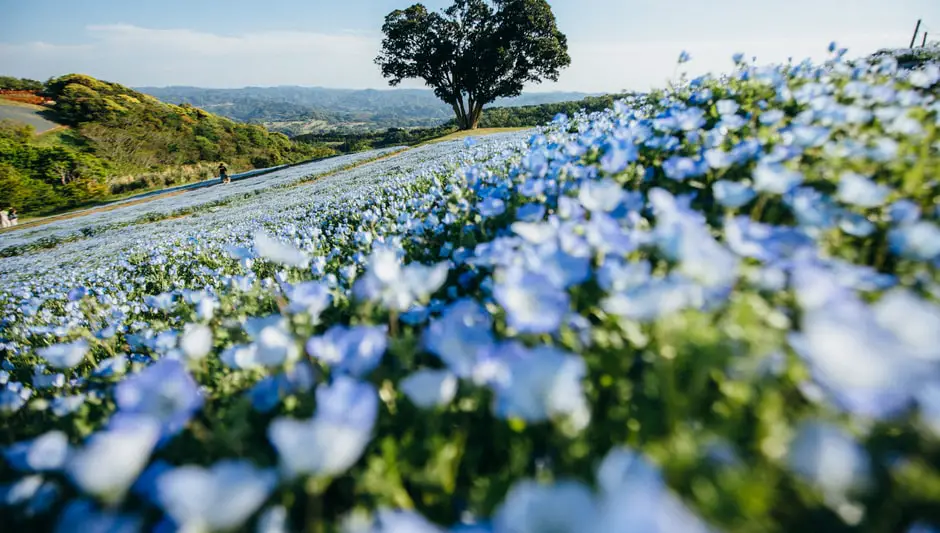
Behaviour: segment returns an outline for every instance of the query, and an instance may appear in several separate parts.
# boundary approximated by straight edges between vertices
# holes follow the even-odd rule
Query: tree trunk
[[[479,123],[482,117],[483,105],[482,103],[478,103],[473,110],[471,114],[470,121],[470,129],[476,129],[479,125]]]
[[[458,104],[459,99],[451,103],[451,104],[456,116],[456,121],[459,129],[464,130],[468,129],[468,118],[466,114],[463,109],[462,101]]]

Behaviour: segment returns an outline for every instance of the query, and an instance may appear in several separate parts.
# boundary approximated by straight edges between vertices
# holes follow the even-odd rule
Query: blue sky
[[[163,0],[159,2],[103,0],[0,0],[0,73],[42,79],[70,72],[81,72],[128,85],[190,85],[216,87],[291,85],[363,88],[387,87],[372,61],[379,48],[383,15],[413,3],[406,0]],[[740,51],[766,62],[824,56],[827,43],[834,39],[858,56],[886,46],[907,46],[917,18],[935,27],[940,40],[940,0],[552,0],[560,29],[568,36],[572,63],[557,83],[534,86],[532,90],[578,90],[595,92],[658,87],[674,74],[676,56],[684,49],[692,53],[691,73],[728,70],[732,53]],[[423,3],[433,10],[448,5],[450,1],[431,0]]]

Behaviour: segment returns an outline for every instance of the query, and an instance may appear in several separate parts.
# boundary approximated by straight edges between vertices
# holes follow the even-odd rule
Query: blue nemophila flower
[[[157,459],[151,463],[146,468],[139,476],[130,489],[132,493],[142,498],[147,502],[155,506],[161,505],[158,498],[157,482],[164,473],[171,471],[175,467],[161,459]]]
[[[266,376],[256,383],[249,391],[248,395],[255,410],[265,413],[274,409],[281,401],[286,396],[308,392],[314,386],[314,370],[309,362],[302,361],[273,376]]]
[[[792,257],[805,250],[809,250],[815,247],[815,242],[803,232],[796,228],[784,226],[776,226],[752,221],[749,217],[743,216],[725,218],[724,224],[724,233],[725,241],[731,250],[741,256],[757,259],[766,263],[770,263]]]
[[[678,128],[686,132],[693,132],[701,128],[705,123],[705,110],[698,107],[691,107],[679,110],[673,112]]]
[[[878,184],[869,178],[863,176],[853,172],[845,172],[840,177],[838,186],[837,197],[842,202],[860,207],[870,208],[882,205],[891,192],[890,188],[884,185]]]
[[[39,472],[60,470],[64,464],[69,452],[69,447],[67,435],[59,430],[51,430],[29,441],[15,443],[2,452],[9,464],[20,471],[29,472]]]
[[[207,356],[212,350],[213,340],[212,330],[207,326],[200,324],[187,324],[184,329],[179,339],[180,348],[185,356],[190,360],[196,361],[201,360]]]
[[[920,421],[935,437],[940,437],[940,382],[935,381],[925,385],[916,395]]]
[[[707,171],[707,163],[703,160],[697,160],[689,157],[679,156],[672,156],[662,163],[662,167],[666,177],[676,181],[683,181],[689,178],[701,176]]]
[[[616,142],[612,142],[608,144],[606,149],[600,160],[600,168],[605,172],[609,174],[616,174],[621,172],[626,169],[628,165],[636,161],[639,157],[639,148],[630,140],[623,140]]]
[[[593,212],[597,211],[610,212],[614,210],[621,202],[624,197],[625,191],[621,185],[609,178],[606,178],[599,181],[592,181],[584,183],[580,188],[578,197],[582,206],[589,211]]]
[[[853,493],[866,489],[871,483],[871,470],[869,457],[863,448],[845,431],[833,425],[817,420],[808,420],[801,424],[794,440],[790,443],[787,456],[788,465],[796,474],[819,489],[831,501],[837,504],[842,502]]]
[[[288,533],[293,530],[291,527],[288,515],[288,511],[284,506],[278,505],[267,508],[258,519],[255,533]]]
[[[718,203],[727,208],[738,208],[743,206],[750,202],[756,195],[755,191],[747,183],[724,180],[718,180],[712,184],[713,195]]]
[[[905,224],[891,230],[888,236],[891,249],[894,253],[906,258],[918,261],[931,261],[940,257],[940,228],[934,223],[927,221],[919,221],[913,223]]]
[[[373,517],[362,519],[356,516],[350,517],[344,529],[344,533],[446,533],[446,530],[432,523],[415,511],[401,510],[379,509]]]
[[[783,195],[787,193],[799,185],[804,179],[803,175],[798,171],[790,170],[779,164],[775,164],[759,163],[753,173],[754,187],[757,191]]]
[[[719,148],[713,148],[706,150],[703,154],[703,159],[710,169],[727,169],[735,163],[735,159],[732,154]]]
[[[22,408],[33,393],[32,389],[23,387],[21,383],[17,382],[11,382],[0,389],[0,412],[13,413]]]
[[[940,305],[920,298],[908,289],[897,288],[886,292],[879,301],[872,306],[875,320],[882,326],[894,333],[907,347],[913,357],[936,362],[940,361]]]
[[[250,317],[245,320],[243,324],[243,330],[254,340],[258,339],[262,331],[268,327],[287,328],[288,322],[286,318],[279,314],[273,314],[269,315],[256,317]]]
[[[930,377],[929,363],[917,357],[916,351],[906,344],[898,335],[879,323],[876,316],[869,307],[839,285],[832,276],[810,266],[799,265],[793,272],[793,281],[798,298],[803,308],[800,333],[791,333],[789,337],[790,346],[808,363],[814,381],[819,384],[838,406],[854,414],[880,419],[892,416],[909,406],[920,384]]]
[[[143,518],[135,514],[123,513],[110,509],[99,509],[91,502],[87,500],[75,500],[68,504],[60,515],[55,529],[55,533],[66,533],[78,531],[86,532],[129,533],[139,533],[144,530],[144,523]]]
[[[62,343],[43,348],[37,349],[37,355],[45,359],[51,367],[59,369],[70,369],[80,364],[85,357],[89,348],[88,343],[84,338],[67,343]]]
[[[291,286],[287,291],[287,297],[290,302],[288,310],[294,313],[306,313],[315,319],[333,303],[333,296],[329,288],[325,283],[314,281],[307,281]]]
[[[258,255],[272,262],[283,265],[300,268],[306,268],[309,263],[309,257],[302,251],[291,245],[276,239],[263,232],[257,232],[254,236],[253,243]]]
[[[129,377],[119,383],[115,389],[115,401],[119,410],[118,415],[147,416],[161,423],[163,437],[168,438],[180,432],[194,414],[202,407],[203,397],[195,380],[180,361],[162,358],[140,372]]]
[[[277,451],[283,472],[289,478],[303,475],[316,476],[333,476],[344,472],[359,459],[370,439],[378,408],[378,395],[373,385],[357,382],[351,378],[340,376],[330,385],[321,385],[317,390],[317,411],[312,419],[300,420],[285,418],[274,419],[268,428],[268,437]]]
[[[564,290],[557,288],[546,276],[515,267],[503,272],[493,289],[493,296],[506,312],[506,319],[509,326],[520,333],[545,333],[553,331],[558,328],[564,316],[569,310],[569,296]]]
[[[358,377],[364,376],[373,370],[379,364],[387,346],[387,338],[385,326],[357,326],[347,327],[338,325],[332,327],[321,335],[312,337],[306,342],[307,353],[330,366],[334,371],[348,374]]]
[[[477,208],[480,214],[484,217],[489,218],[498,216],[504,213],[506,209],[505,201],[496,197],[488,197],[478,204]]]
[[[220,356],[221,361],[227,366],[231,368],[242,369],[251,369],[260,368],[263,366],[258,356],[258,351],[255,344],[241,344],[232,346],[223,350]]]
[[[432,321],[423,333],[423,343],[426,349],[440,358],[450,370],[460,377],[465,378],[472,374],[482,353],[486,352],[495,342],[491,331],[492,319],[482,306],[473,300],[465,299],[456,302],[447,308],[440,317]]]
[[[643,284],[650,278],[651,270],[651,265],[648,261],[626,262],[619,258],[607,257],[597,271],[597,281],[604,290],[610,292],[623,291]]]
[[[542,220],[546,211],[545,205],[537,203],[530,203],[519,207],[516,212],[516,219],[522,221],[528,221],[532,222]],[[452,243],[446,243],[445,246],[453,246]],[[446,255],[442,255],[442,257],[446,257]]]
[[[600,533],[615,531],[638,531],[664,533],[675,531],[702,533],[711,531],[707,524],[689,510],[680,498],[669,490],[658,469],[644,457],[626,448],[613,448],[604,458],[598,468],[596,476],[600,491],[595,521],[589,531]]]
[[[184,466],[175,468],[160,475],[156,482],[157,496],[161,506],[181,530],[191,531],[223,531],[238,528],[261,507],[277,484],[277,475],[272,471],[258,468],[245,461],[223,460],[208,469],[196,466]]]
[[[381,303],[386,308],[402,312],[407,310],[416,302],[427,298],[441,287],[446,280],[449,270],[448,263],[444,262],[429,266],[418,263],[403,265],[396,251],[388,247],[376,247],[369,258],[369,266],[365,276],[358,280],[353,289],[357,298]]]
[[[493,519],[493,531],[498,532],[527,533],[539,533],[549,531],[560,533],[582,533],[592,531],[596,518],[596,505],[590,489],[580,482],[564,480],[549,485],[526,479],[516,482],[509,490],[504,500],[496,510]]]
[[[172,310],[176,302],[176,295],[171,292],[167,292],[155,295],[149,295],[144,298],[144,302],[148,307],[165,312]]]
[[[64,374],[60,373],[49,374],[45,374],[45,365],[35,365],[32,377],[32,386],[38,390],[53,388],[60,388],[64,386],[66,382]]]
[[[79,448],[69,455],[66,465],[67,472],[72,481],[84,492],[98,497],[105,501],[119,501],[146,465],[160,436],[160,424],[149,416],[125,417],[118,423],[95,433]]]
[[[860,214],[852,212],[842,212],[838,218],[838,223],[841,230],[846,233],[858,237],[866,237],[872,234],[876,229],[875,225],[864,216]]]
[[[678,61],[679,65],[687,62],[691,60],[691,58],[690,54],[686,51],[682,51],[679,56]]]
[[[590,275],[590,263],[591,259],[586,249],[582,255],[572,255],[563,250],[560,245],[551,242],[539,246],[522,248],[521,253],[523,266],[532,273],[542,275],[557,288],[566,289],[582,283],[587,280]]]
[[[888,215],[893,223],[901,225],[916,222],[920,217],[920,207],[915,203],[906,199],[900,199],[888,206]]]
[[[53,398],[50,408],[53,414],[59,417],[67,416],[79,410],[86,401],[86,394],[76,394],[74,395],[60,396]]]
[[[252,335],[254,339],[250,349],[233,354],[233,359],[239,364],[257,365],[269,367],[274,367],[293,362],[299,359],[302,353],[297,340],[281,321],[277,321],[270,325],[265,325]]]
[[[811,187],[799,187],[784,196],[784,201],[793,212],[799,225],[806,230],[816,233],[833,227],[836,223],[840,210],[831,202],[829,198]]]
[[[725,99],[723,99],[716,102],[715,105],[716,109],[720,115],[732,115],[736,113],[740,109],[740,105],[736,101]]]
[[[456,376],[449,371],[443,370],[422,369],[412,373],[401,381],[399,386],[412,403],[421,408],[430,408],[449,404],[456,395],[458,383]]]
[[[60,488],[54,481],[48,481],[40,475],[28,475],[10,483],[0,484],[0,507],[15,507],[27,517],[34,517],[47,511],[59,496]]]
[[[581,357],[550,346],[543,346],[525,351],[515,350],[507,356],[505,362],[509,379],[495,385],[496,391],[494,410],[500,418],[517,418],[530,422],[542,422],[550,419],[563,418],[571,422],[576,429],[583,429],[590,420],[590,412],[581,384],[586,372],[586,365]]]
[[[88,289],[84,287],[76,287],[69,290],[67,296],[68,300],[72,302],[78,301],[82,299],[88,295]]]
[[[773,126],[779,123],[784,119],[786,115],[784,111],[779,109],[770,109],[760,114],[758,118],[759,122],[763,125],[768,126]]]
[[[691,306],[693,301],[690,281],[680,275],[676,274],[661,278],[652,278],[643,283],[609,295],[601,300],[600,307],[607,312],[625,318],[641,322],[650,322]]]
[[[797,147],[806,148],[817,147],[821,146],[829,139],[830,133],[830,129],[823,126],[802,126],[798,125],[792,127],[785,133],[784,137]]]

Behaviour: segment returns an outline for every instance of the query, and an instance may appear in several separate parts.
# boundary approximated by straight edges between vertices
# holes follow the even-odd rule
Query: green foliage
[[[581,111],[590,113],[612,108],[615,101],[627,95],[607,95],[596,97],[588,97],[582,100],[517,107],[491,107],[484,110],[480,123],[481,128],[519,127],[536,126],[550,122],[559,114],[572,116]]]
[[[332,133],[305,134],[294,137],[295,141],[317,145],[330,145],[336,150],[347,153],[376,148],[413,145],[443,136],[456,131],[457,127],[452,122],[432,128],[390,128],[383,132],[345,133],[336,132]]]
[[[496,0],[491,4],[483,0],[455,0],[454,4],[440,13],[431,12],[420,3],[403,10],[397,10],[387,15],[382,30],[385,36],[381,53],[375,60],[391,85],[395,86],[405,79],[421,79],[434,89],[435,95],[453,108],[460,129],[477,128],[484,106],[500,97],[520,96],[525,83],[557,79],[560,69],[570,64],[566,38],[557,28],[551,8],[545,0]]]
[[[8,76],[0,76],[0,90],[38,91],[42,90],[43,86],[42,82],[26,78],[19,78]]]
[[[102,197],[108,192],[104,180],[105,168],[102,161],[92,155],[64,146],[39,146],[31,143],[32,127],[7,122],[0,125],[0,198],[4,198],[6,203],[24,213],[45,213]]]
[[[0,164],[4,164],[2,197],[24,214],[43,214],[106,199],[112,195],[206,178],[205,169],[225,160],[232,171],[273,166],[332,155],[336,152],[325,147],[293,142],[283,134],[271,133],[259,125],[240,124],[186,104],[179,106],[164,104],[153,97],[116,84],[76,73],[49,80],[44,92],[57,103],[50,112],[60,122],[72,126],[69,143],[47,143],[35,138],[32,130],[12,123],[0,123]],[[203,164],[201,169],[180,169]]]

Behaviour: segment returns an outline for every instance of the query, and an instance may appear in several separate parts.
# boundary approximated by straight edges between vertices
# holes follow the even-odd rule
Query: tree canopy
[[[455,0],[454,4],[441,12],[430,12],[423,4],[416,4],[406,9],[394,11],[387,15],[382,30],[385,36],[376,62],[391,85],[396,86],[406,79],[421,79],[434,90],[436,96],[451,106],[460,129],[472,129],[478,126],[484,106],[498,98],[519,96],[526,83],[538,83],[546,79],[556,81],[561,69],[570,64],[566,38],[557,28],[555,18],[546,0]]]
[[[19,78],[8,76],[0,76],[0,90],[36,91],[39,91],[43,89],[43,84],[39,81],[26,78]]]

